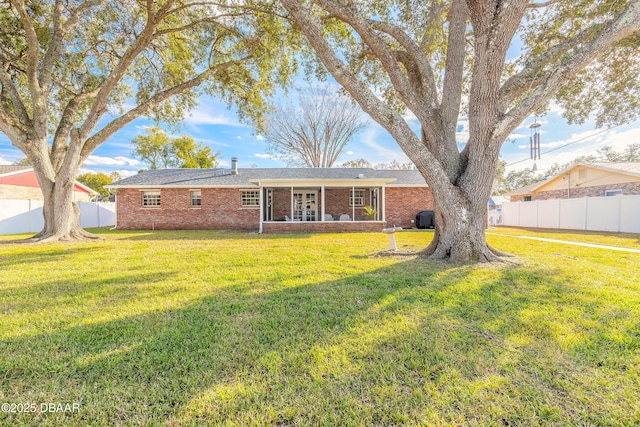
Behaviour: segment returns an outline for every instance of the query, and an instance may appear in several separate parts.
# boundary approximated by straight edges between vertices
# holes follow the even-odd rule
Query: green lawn
[[[500,265],[452,265],[430,262],[412,254],[428,244],[431,232],[403,232],[396,235],[402,256],[385,256],[389,238],[381,233],[296,235],[261,235],[227,232],[128,232],[101,230],[103,241],[62,245],[0,245],[0,403],[38,404],[36,413],[0,413],[0,425],[60,426],[190,425],[365,426],[376,425],[631,426],[640,424],[640,254],[489,235],[490,244],[516,255],[517,262]],[[80,404],[80,413],[39,412],[41,403]],[[613,246],[620,237],[589,234],[588,241]],[[630,235],[630,247],[638,246],[639,236]]]

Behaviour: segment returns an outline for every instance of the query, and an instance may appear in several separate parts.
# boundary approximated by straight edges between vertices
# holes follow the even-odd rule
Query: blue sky
[[[212,98],[201,98],[199,106],[185,119],[183,131],[216,152],[221,151],[221,165],[228,168],[231,157],[239,157],[239,167],[284,167],[284,162],[272,158],[267,152],[265,140],[249,126],[240,123],[234,110],[228,108],[224,103]],[[543,153],[571,142],[587,137],[583,140],[545,155],[537,163],[538,170],[543,170],[555,162],[565,163],[580,155],[595,153],[597,149],[610,145],[620,151],[629,144],[640,142],[640,120],[602,132],[596,136],[590,137],[603,129],[596,129],[594,121],[579,126],[567,124],[559,108],[553,106],[546,116],[539,118]],[[139,119],[118,132],[94,152],[83,169],[98,172],[118,171],[122,176],[130,176],[145,166],[132,156],[130,141],[140,134],[145,134],[145,127],[153,123],[144,119]],[[340,160],[344,161],[363,158],[373,163],[385,163],[396,160],[402,163],[409,161],[397,144],[383,128],[367,118],[369,125],[354,138],[346,148]],[[511,136],[510,140],[503,145],[501,157],[509,164],[521,161],[507,168],[516,170],[533,166],[533,161],[529,160],[529,125],[534,121],[531,116]],[[0,133],[0,164],[9,164],[25,156],[10,143],[6,136]],[[459,123],[458,141],[465,141],[467,134],[467,123],[463,118]],[[414,129],[418,126],[417,121],[413,121]]]

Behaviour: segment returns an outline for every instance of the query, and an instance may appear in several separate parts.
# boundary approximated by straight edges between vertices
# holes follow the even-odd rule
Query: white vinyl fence
[[[568,229],[602,231],[640,233],[640,195],[619,195],[607,197],[589,197],[573,199],[562,199],[507,203],[502,206],[502,225],[519,227],[534,228]]]
[[[37,232],[42,229],[44,224],[42,212],[43,201],[37,200],[0,200],[0,235]],[[87,228],[109,226],[115,225],[115,202],[78,202],[81,211],[80,218],[80,223],[82,227]]]

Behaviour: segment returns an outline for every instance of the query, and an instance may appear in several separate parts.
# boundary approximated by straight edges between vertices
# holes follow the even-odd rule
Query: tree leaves
[[[183,168],[213,168],[218,167],[220,152],[212,153],[211,148],[203,146],[201,143],[196,143],[193,137],[184,135],[178,138],[172,138],[161,129],[156,127],[152,127],[147,130],[147,135],[140,135],[131,142],[134,147],[133,155],[139,158],[148,165],[150,169]]]

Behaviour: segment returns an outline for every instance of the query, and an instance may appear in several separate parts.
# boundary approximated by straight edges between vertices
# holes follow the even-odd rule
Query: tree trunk
[[[487,222],[487,203],[490,195],[492,182],[492,169],[489,161],[482,165],[476,165],[476,171],[467,170],[465,174],[458,174],[454,180],[455,184],[448,182],[429,183],[434,197],[435,219],[436,228],[433,240],[424,252],[433,259],[440,259],[455,262],[477,261],[482,262],[502,261],[501,257],[510,255],[491,248],[486,242],[485,233]]]
[[[488,246],[485,239],[486,213],[486,203],[482,206],[476,203],[472,203],[460,187],[452,187],[457,190],[444,195],[434,195],[435,203],[436,228],[433,240],[424,252],[433,259],[445,259],[455,262],[459,262],[473,260],[482,262],[499,261],[498,253]]]
[[[33,242],[47,242],[81,240],[99,239],[99,236],[89,233],[82,228],[79,221],[80,211],[79,206],[73,201],[75,182],[73,178],[64,179],[58,176],[55,182],[45,177],[36,170],[44,200],[43,208],[44,226],[41,232],[26,241]]]

